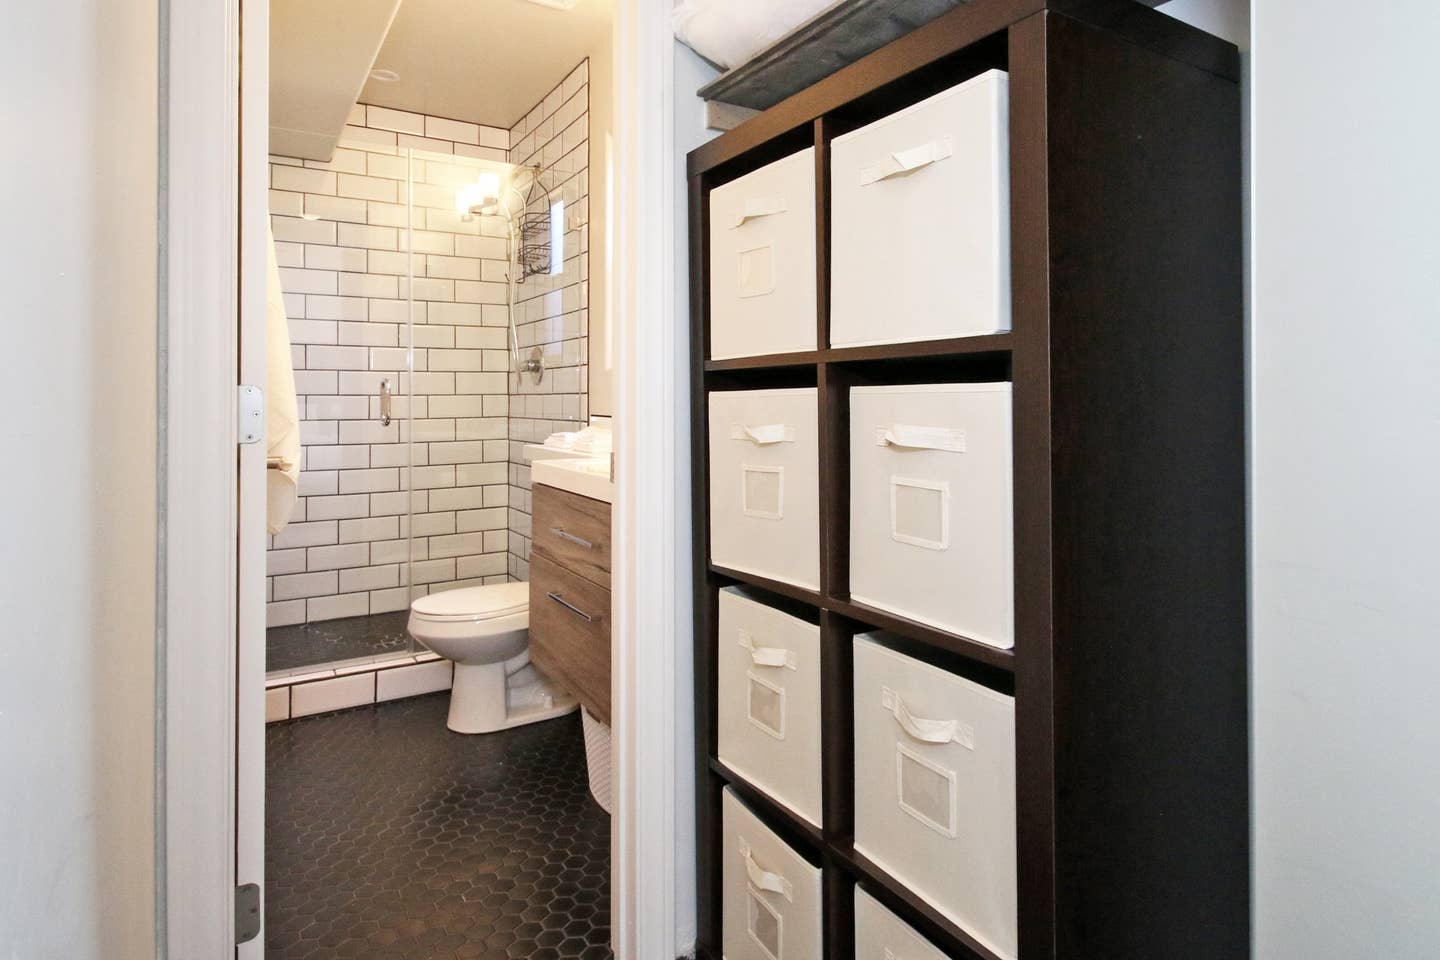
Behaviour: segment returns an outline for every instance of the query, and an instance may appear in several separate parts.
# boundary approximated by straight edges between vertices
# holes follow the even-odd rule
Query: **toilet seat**
[[[418,598],[411,605],[412,617],[431,622],[465,622],[493,620],[524,612],[528,609],[529,585],[523,581],[479,586],[442,591]]]

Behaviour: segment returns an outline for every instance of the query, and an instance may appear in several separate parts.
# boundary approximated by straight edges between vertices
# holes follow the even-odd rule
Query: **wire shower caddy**
[[[543,186],[543,170],[531,167],[531,181],[525,196],[523,209],[518,219],[518,241],[517,260],[521,283],[530,276],[550,273],[552,260],[551,237],[552,221],[549,191]]]

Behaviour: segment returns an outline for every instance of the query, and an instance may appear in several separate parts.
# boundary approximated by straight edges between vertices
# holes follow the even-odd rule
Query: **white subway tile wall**
[[[589,159],[589,62],[587,58],[509,130],[509,162],[542,168],[541,182],[552,198],[564,200],[564,261],[559,273],[528,277],[518,288],[516,308],[517,333],[522,358],[537,344],[543,349],[546,374],[540,385],[524,375],[508,397],[510,481],[508,509],[509,547],[508,571],[514,579],[528,579],[531,505],[530,468],[523,455],[524,444],[542,442],[551,432],[576,430],[588,420]],[[481,281],[473,294],[482,304],[503,303],[505,292],[490,258],[481,261]],[[461,338],[456,347],[473,345],[467,338]],[[484,236],[456,240],[484,241]],[[486,363],[482,370],[502,369]]]
[[[299,500],[290,525],[271,540],[268,560],[268,621],[273,626],[405,609],[411,597],[443,588],[507,580],[508,398],[504,225],[498,220],[461,221],[453,208],[454,189],[476,175],[464,158],[508,160],[509,130],[361,104],[354,108],[331,162],[272,156],[270,206],[292,341],[304,447]],[[407,399],[406,363],[407,183],[411,162],[414,168],[415,373],[413,406]],[[379,383],[389,377],[397,393],[390,427],[379,425]],[[407,502],[415,506],[414,585],[406,590]],[[295,705],[296,714],[350,702],[352,690],[336,685],[338,700]],[[361,699],[373,700],[373,679],[353,679],[342,683],[366,688]],[[404,156],[406,146],[460,158]],[[415,418],[411,468],[409,415]]]

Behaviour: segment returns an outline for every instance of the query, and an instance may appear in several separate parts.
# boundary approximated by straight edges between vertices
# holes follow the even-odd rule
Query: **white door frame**
[[[237,529],[240,504],[265,488],[263,445],[236,450],[236,387],[240,377],[264,385],[263,351],[240,337],[242,308],[248,329],[263,329],[263,285],[266,107],[268,0],[243,0],[245,36],[241,39],[241,0],[161,0],[165,23],[161,70],[162,350],[161,650],[157,721],[161,745],[157,821],[159,955],[177,960],[259,956],[259,946],[234,950],[234,884],[258,880],[262,862],[254,793],[263,771],[263,688],[253,681],[263,644],[263,598],[250,592],[237,604],[237,584],[263,562],[263,536]],[[689,581],[672,563],[676,524],[673,479],[676,466],[673,350],[680,323],[674,304],[669,0],[617,0],[615,36],[616,157],[614,211],[616,250],[611,311],[618,333],[615,642],[614,684],[616,815],[613,822],[612,932],[619,960],[671,960],[690,946],[675,929],[677,878],[675,783],[675,662],[672,614],[677,587]],[[237,806],[237,762],[246,765],[245,797]]]
[[[162,469],[159,541],[161,545],[158,691],[157,932],[161,956],[183,960],[234,956],[237,565],[238,472],[235,433],[238,372],[239,0],[162,0],[161,143],[162,328],[160,341]]]
[[[673,562],[677,521],[674,478],[676,469],[675,421],[687,415],[674,405],[675,338],[689,327],[675,309],[673,242],[674,206],[672,144],[673,63],[670,0],[620,0],[616,3],[614,109],[617,156],[611,219],[614,225],[612,297],[609,313],[616,344],[616,457],[612,672],[617,817],[612,822],[612,941],[619,960],[672,960],[693,945],[693,931],[677,931],[677,863],[691,860],[676,853],[676,689],[689,680],[676,676],[675,644],[691,642],[674,634],[675,591],[690,580]]]

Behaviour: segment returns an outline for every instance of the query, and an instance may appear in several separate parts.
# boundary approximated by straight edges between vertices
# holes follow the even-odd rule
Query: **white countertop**
[[[603,458],[583,458],[565,457],[533,460],[531,466],[531,478],[533,484],[543,484],[582,496],[608,503],[613,502],[614,485],[609,476],[610,465],[608,456]]]

